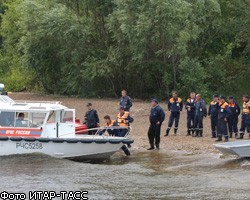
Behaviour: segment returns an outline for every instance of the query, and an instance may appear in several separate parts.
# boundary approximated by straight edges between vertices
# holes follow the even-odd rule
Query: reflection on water
[[[0,184],[1,190],[5,190],[11,192],[24,192],[39,190],[50,190],[60,191],[64,190],[68,191],[73,190],[89,190],[88,199],[249,199],[250,193],[249,189],[250,181],[250,161],[244,159],[226,158],[222,159],[215,155],[191,155],[172,152],[166,152],[162,151],[142,152],[134,152],[130,158],[124,157],[119,153],[106,162],[93,164],[76,162],[65,160],[52,158],[44,155],[29,155],[0,157]]]

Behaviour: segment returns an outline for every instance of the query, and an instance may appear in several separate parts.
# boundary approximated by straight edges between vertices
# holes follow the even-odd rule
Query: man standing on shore
[[[228,125],[229,132],[229,136],[231,139],[233,135],[233,131],[235,135],[235,138],[238,137],[238,126],[237,128],[238,122],[238,117],[240,113],[240,108],[237,102],[235,101],[233,96],[229,96],[228,99],[229,109],[230,109],[232,114],[229,118]]]
[[[148,137],[150,145],[150,148],[147,150],[151,150],[155,149],[155,145],[158,150],[159,150],[160,140],[161,127],[162,123],[163,122],[165,118],[165,114],[162,108],[158,105],[158,101],[157,99],[153,99],[152,102],[152,106],[149,119],[150,123],[150,126],[148,132]]]
[[[122,90],[121,94],[122,94],[121,98],[120,99],[120,107],[122,107],[126,110],[125,111],[129,112],[131,107],[133,106],[131,105],[133,105],[130,97],[128,95],[127,97],[127,92],[126,90]]]
[[[195,96],[196,96],[195,92],[191,92],[190,94],[190,98],[187,99],[185,107],[187,110],[187,135],[185,136],[190,136],[192,131],[192,135],[194,135],[194,120],[195,112],[194,114],[195,109],[194,104],[195,106]]]
[[[217,95],[213,95],[213,101],[211,101],[209,107],[208,112],[208,116],[210,116],[211,124],[212,138],[216,138],[217,136],[217,131],[218,119],[219,103],[219,96]]]
[[[85,106],[87,106],[88,110],[85,115],[84,120],[85,118],[85,122],[88,128],[89,129],[94,129],[98,127],[99,127],[99,123],[100,123],[98,115],[96,110],[94,109],[92,109],[92,103],[89,103]],[[96,130],[89,130],[88,132],[89,135],[93,135],[98,131]]]
[[[205,101],[201,98],[201,94],[197,94],[196,96],[195,107],[195,116],[194,125],[196,132],[197,133],[193,136],[196,137],[202,137],[203,135],[203,118],[207,116],[207,110]]]
[[[240,132],[239,138],[238,136],[237,139],[243,139],[245,131],[246,130],[249,119],[248,120],[249,116],[250,110],[249,112],[250,102],[249,97],[248,95],[244,95],[243,98],[242,114],[242,118]]]
[[[176,135],[177,133],[179,123],[180,113],[182,110],[183,106],[182,99],[178,97],[177,93],[178,92],[174,91],[172,93],[172,98],[170,98],[168,105],[168,110],[171,111],[171,112],[168,124],[168,128],[167,128],[165,136],[168,136],[172,126],[175,120],[174,134]]]
[[[221,141],[222,141],[222,135],[224,135],[225,139],[225,140],[223,141],[228,142],[228,130],[227,125],[228,119],[231,115],[231,111],[230,111],[228,103],[224,100],[227,99],[223,96],[220,96],[219,101],[220,102],[219,105],[218,122],[218,129],[217,138],[216,142]]]

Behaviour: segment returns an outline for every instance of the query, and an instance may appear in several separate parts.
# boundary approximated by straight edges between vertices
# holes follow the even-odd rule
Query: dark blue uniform
[[[85,119],[88,129],[92,129],[97,127],[97,125],[99,122],[99,118],[96,110],[92,109],[92,110],[87,111],[85,115]],[[98,131],[96,130],[91,130],[89,131],[88,132],[89,135],[93,135]]]
[[[157,149],[158,147],[159,149],[160,139],[160,135],[162,122],[165,120],[165,114],[162,108],[158,105],[156,106],[151,108],[150,117],[149,116],[150,126],[148,132],[148,137],[151,148],[154,148],[154,143]],[[160,122],[160,124],[157,124],[157,122]]]
[[[133,105],[130,97],[128,96],[123,97],[123,95],[120,99],[120,107],[124,108],[126,112],[127,110],[129,113],[131,106],[132,108],[132,104]]]
[[[199,101],[195,100],[195,115],[194,126],[196,133],[195,137],[199,136],[202,137],[203,133],[203,118],[207,116],[207,110],[205,101],[202,99]]]
[[[218,129],[217,131],[218,141],[221,141],[222,137],[223,134],[225,138],[227,141],[228,139],[228,134],[227,123],[226,119],[227,121],[231,115],[231,111],[229,107],[227,102],[223,102],[225,103],[220,104],[222,103],[219,104],[218,121]]]
[[[195,99],[188,98],[190,99],[187,99],[185,107],[186,107],[187,111],[187,127],[188,131],[187,135],[190,135],[192,130],[192,135],[194,132],[194,126],[195,110]]]
[[[177,99],[171,98],[169,101],[168,106],[168,110],[171,111],[170,118],[169,117],[168,127],[166,131],[166,136],[168,136],[171,128],[175,120],[174,134],[175,133],[176,135],[178,128],[179,121],[180,115],[180,111],[182,111],[183,107],[182,99],[180,98],[175,98]]]
[[[211,122],[212,137],[215,138],[217,136],[217,132],[218,118],[219,104],[220,103],[214,101],[210,102],[210,103],[208,111],[208,115],[210,116]]]
[[[234,103],[229,103],[229,108],[231,112],[231,114],[228,120],[228,127],[230,135],[230,139],[232,136],[233,131],[235,133],[235,137],[239,136],[238,135],[238,126],[237,128],[238,122],[238,117],[240,113],[240,108],[238,104],[236,103],[238,102],[232,102]]]

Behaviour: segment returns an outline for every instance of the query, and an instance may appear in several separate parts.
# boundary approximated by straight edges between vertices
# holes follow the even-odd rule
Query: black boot
[[[122,147],[122,149],[127,156],[130,156],[131,155],[129,150],[128,149],[124,144]]]
[[[218,136],[217,140],[215,140],[215,142],[219,142],[222,141],[222,136]]]
[[[174,134],[176,137],[177,134],[177,130],[179,129],[175,128],[174,130]]]
[[[200,137],[203,137],[203,130],[200,130],[199,135],[200,133]]]
[[[195,133],[196,134],[192,137],[198,137],[199,133],[199,130],[196,130]]]
[[[192,133],[193,138],[194,136],[195,130],[193,128]]]
[[[229,137],[230,138],[232,138],[233,133],[231,131]]]
[[[168,129],[167,127],[166,134],[163,136],[168,136],[170,131],[169,127]]]
[[[244,138],[244,134],[243,133],[239,133],[241,134],[235,139],[243,139]]]
[[[191,131],[189,130],[188,129],[186,136],[190,136],[191,135]]]
[[[156,149],[159,150],[160,149],[159,144],[156,144]]]
[[[154,147],[152,145],[151,147],[146,150],[154,150]]]
[[[238,133],[235,133],[235,138],[239,137],[238,136]]]
[[[229,141],[228,136],[226,136],[224,142],[228,142]]]

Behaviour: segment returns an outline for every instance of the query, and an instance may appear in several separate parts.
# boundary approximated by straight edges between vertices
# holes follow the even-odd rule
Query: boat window
[[[17,112],[16,114],[15,127],[29,127],[30,125],[30,123],[28,119],[28,113],[21,112]]]
[[[9,112],[1,111],[0,114],[0,126],[14,126],[15,118],[15,112]]]
[[[17,112],[16,115],[15,127],[25,127],[30,128],[35,127],[33,128],[40,127],[43,125],[46,115],[46,113],[33,113]]]
[[[62,113],[62,117],[61,122],[64,123],[72,123],[73,121],[73,112],[71,111],[66,111]]]
[[[44,123],[46,117],[46,113],[29,113],[29,121],[31,122],[30,127],[41,127]]]
[[[50,111],[50,112],[47,122],[50,123],[55,123],[56,121],[56,112],[54,111]]]

